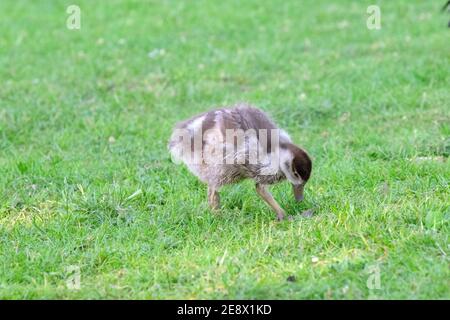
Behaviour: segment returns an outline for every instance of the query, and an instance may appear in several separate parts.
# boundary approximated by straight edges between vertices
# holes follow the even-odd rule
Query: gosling
[[[275,124],[263,111],[246,104],[239,104],[231,107],[218,109],[197,115],[176,125],[171,136],[168,147],[175,163],[185,163],[190,171],[208,186],[208,203],[212,209],[219,209],[220,205],[219,189],[224,185],[236,183],[244,179],[251,179],[255,181],[257,194],[275,211],[278,220],[284,220],[285,212],[268,190],[268,186],[287,179],[292,185],[294,196],[297,201],[302,201],[304,197],[304,187],[310,176],[312,168],[312,162],[306,151],[293,144],[288,134],[283,130],[278,128]]]

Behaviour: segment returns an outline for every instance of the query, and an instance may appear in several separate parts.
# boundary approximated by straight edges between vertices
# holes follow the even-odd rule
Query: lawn
[[[449,237],[450,203],[450,68],[449,15],[439,11],[445,1],[265,1],[211,0],[175,1],[1,0],[0,11],[0,299],[85,299],[112,298],[129,299],[202,298],[247,299],[450,299]],[[185,167],[172,163],[166,145],[174,124],[199,112],[241,101],[249,102],[268,112],[313,157],[313,172],[302,204],[295,203],[288,182],[272,187],[273,194],[294,220],[276,223],[274,213],[259,199],[250,180],[221,190],[223,208],[219,214],[208,210],[205,187]],[[381,30],[370,30],[366,27],[367,7],[375,2],[381,7]],[[76,3],[81,9],[81,30],[71,30],[66,27],[66,7]],[[298,213],[313,208],[314,217],[306,218]]]

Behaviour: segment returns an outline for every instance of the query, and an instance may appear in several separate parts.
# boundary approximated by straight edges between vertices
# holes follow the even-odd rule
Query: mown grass
[[[450,298],[449,237],[450,67],[447,16],[439,11],[443,1],[377,1],[382,11],[382,30],[373,31],[366,29],[366,9],[371,1],[131,1],[75,1],[82,9],[81,31],[66,29],[66,7],[74,1],[33,1],[5,0],[0,3],[0,298],[122,298],[143,299],[180,298],[400,299]],[[275,196],[295,219],[291,222],[275,223],[275,216],[258,197],[249,181],[222,190],[223,210],[217,215],[206,207],[205,187],[183,167],[172,164],[165,147],[173,124],[180,120],[213,107],[230,104],[245,100],[269,112],[314,158],[314,169],[303,204],[293,202],[288,183],[273,187]],[[67,288],[68,266],[80,267],[81,289]],[[380,271],[380,289],[368,289],[367,282],[374,267]],[[304,218],[297,213],[314,207],[314,217]]]

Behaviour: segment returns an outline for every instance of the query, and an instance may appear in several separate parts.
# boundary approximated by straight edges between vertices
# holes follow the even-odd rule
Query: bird
[[[294,197],[298,201],[302,201],[304,197],[304,188],[311,175],[312,167],[312,161],[307,151],[294,144],[286,131],[278,127],[265,112],[247,103],[238,103],[234,105],[215,109],[194,116],[175,125],[168,143],[168,148],[173,161],[178,164],[184,163],[190,171],[201,181],[207,185],[207,195],[209,206],[214,210],[218,210],[220,206],[220,200],[219,191],[222,186],[237,183],[245,179],[254,180],[257,194],[275,211],[278,221],[285,219],[286,213],[269,191],[269,186],[287,179],[292,185]]]

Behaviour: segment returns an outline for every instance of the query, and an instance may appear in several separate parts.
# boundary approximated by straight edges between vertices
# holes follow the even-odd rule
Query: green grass
[[[450,298],[449,240],[450,118],[450,69],[448,15],[438,12],[444,1],[377,1],[382,11],[382,30],[373,31],[366,29],[366,8],[374,1],[197,1],[49,1],[2,0],[0,10],[0,298],[117,298],[150,299],[175,298],[403,299]],[[307,187],[305,203],[295,204],[287,182],[272,188],[274,195],[295,219],[291,222],[275,223],[275,214],[259,199],[250,181],[222,189],[222,213],[215,214],[207,208],[205,187],[183,167],[172,164],[166,146],[173,124],[195,113],[245,100],[269,112],[280,126],[288,130],[294,141],[308,150],[314,161],[313,175]],[[81,7],[81,31],[66,29],[66,7],[74,2]],[[70,290],[66,285],[68,266],[79,266],[81,273],[81,290]],[[380,268],[380,289],[369,289],[366,284],[372,267]],[[314,218],[303,218],[297,213],[314,207]],[[148,57],[156,49],[164,49],[164,54]]]

